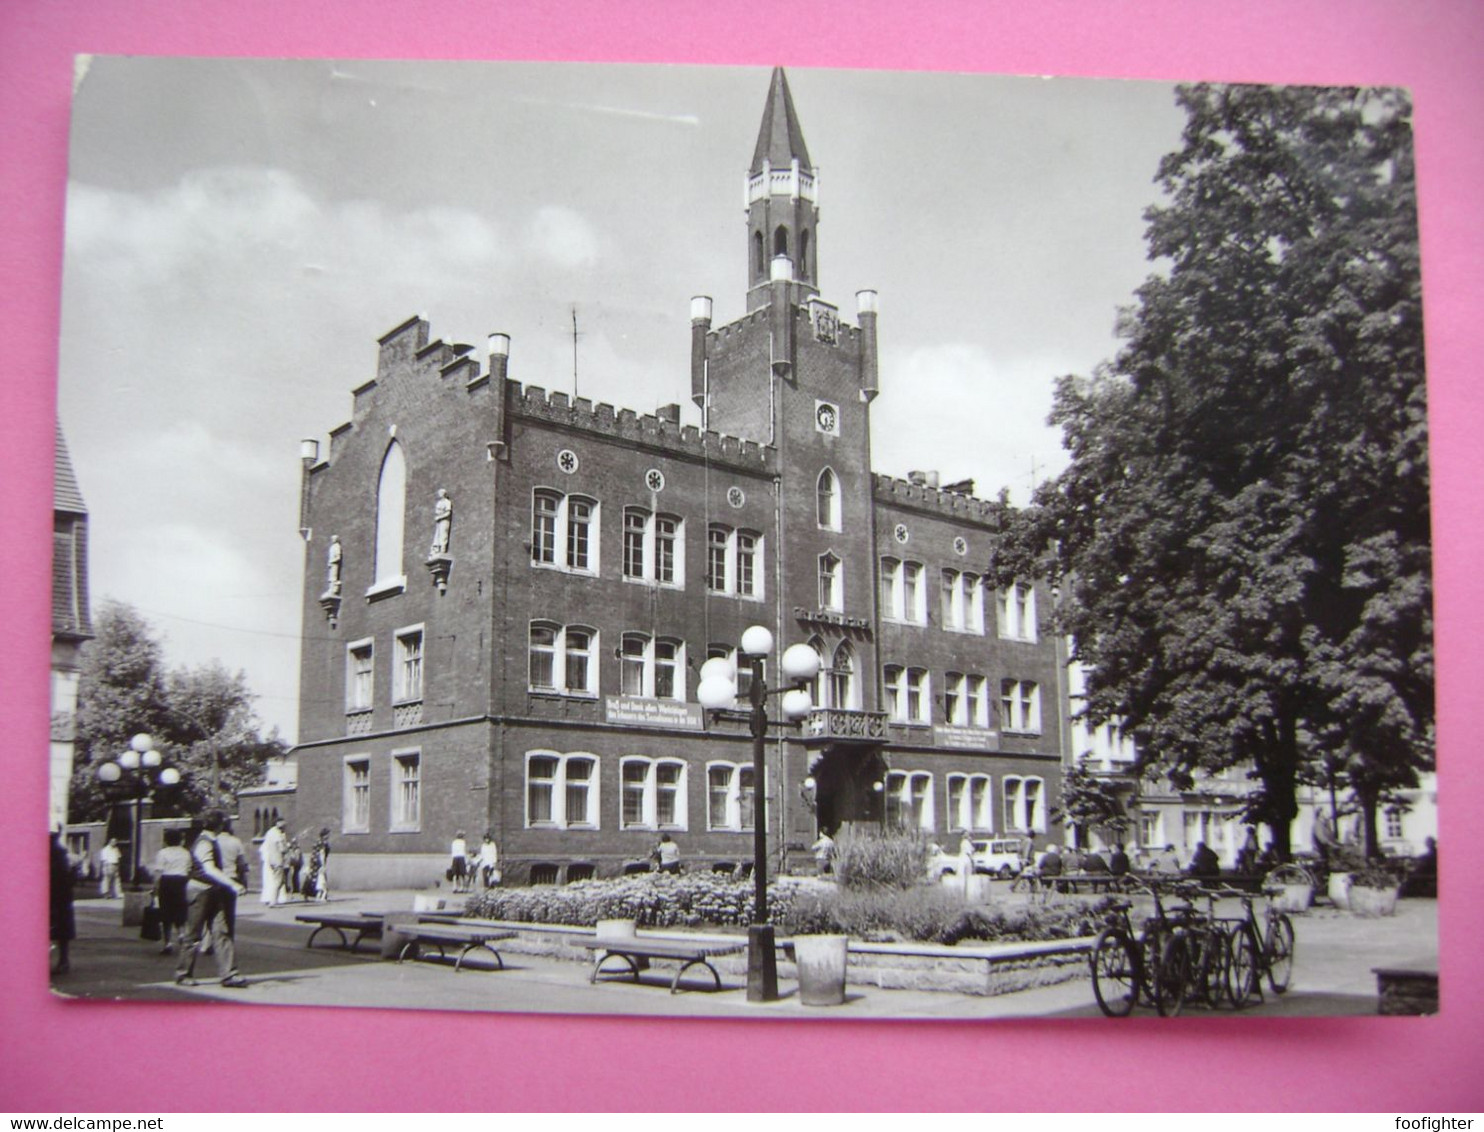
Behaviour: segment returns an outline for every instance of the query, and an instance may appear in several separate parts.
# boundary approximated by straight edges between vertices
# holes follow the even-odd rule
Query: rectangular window
[[[888,828],[903,828],[905,824],[905,810],[903,797],[908,777],[902,772],[894,771],[887,774],[884,791],[885,823]]]
[[[986,678],[981,675],[968,675],[965,682],[965,715],[969,726],[984,728],[989,727],[988,712],[988,701],[986,695]]]
[[[399,702],[420,701],[423,697],[423,632],[419,629],[401,632],[396,636],[397,656],[396,697]]]
[[[555,823],[554,799],[558,765],[558,759],[553,756],[531,756],[527,764],[527,824],[534,825]]]
[[[656,776],[656,821],[661,827],[678,825],[679,820],[679,796],[681,785],[683,767],[681,763],[659,763],[655,768]]]
[[[374,646],[369,640],[348,646],[348,671],[346,707],[347,711],[369,710],[373,705],[374,679]]]
[[[901,562],[895,558],[883,557],[880,566],[880,606],[885,617],[898,620],[904,619],[901,586]]]
[[[623,572],[626,578],[641,579],[645,577],[645,546],[648,515],[644,511],[634,508],[625,509],[624,516]]]
[[[623,637],[620,656],[621,691],[623,695],[641,697],[646,695],[645,682],[646,655],[648,639],[639,635],[627,634]]]
[[[964,677],[962,673],[948,672],[945,679],[944,702],[944,715],[946,724],[962,726],[967,721],[964,714],[965,698]]]
[[[567,534],[566,563],[569,569],[585,571],[590,570],[590,532],[593,508],[591,503],[585,500],[570,497],[567,502],[568,511]]]
[[[839,610],[843,607],[841,576],[841,561],[836,556],[827,553],[819,558],[819,598],[820,608],[826,610]]]
[[[739,531],[736,536],[737,556],[737,593],[742,596],[757,596],[757,555],[758,541],[757,536],[749,532]]]
[[[677,680],[678,648],[676,642],[661,640],[654,643],[655,662],[654,694],[657,698],[672,699],[677,698]]]
[[[755,826],[755,814],[756,794],[754,786],[754,768],[750,766],[738,767],[739,826],[743,830],[753,830]]]
[[[903,619],[918,624],[926,624],[926,596],[922,581],[923,566],[919,563],[907,562],[903,568]]]
[[[1162,847],[1164,843],[1162,833],[1160,813],[1144,810],[1139,812],[1139,843],[1141,847],[1148,848]]]
[[[1403,835],[1403,813],[1398,807],[1390,807],[1385,812],[1385,837],[1389,839],[1400,839]]]
[[[558,524],[558,513],[562,496],[549,492],[537,492],[533,502],[532,557],[533,562],[551,565],[556,563],[556,547]]]
[[[531,688],[539,690],[556,690],[555,665],[557,626],[541,623],[534,623],[530,626],[529,647],[529,679]]]
[[[1002,592],[999,598],[999,635],[1004,638],[1035,642],[1038,636],[1034,586],[1026,583],[1016,583]]]
[[[584,629],[568,627],[565,632],[565,668],[566,690],[570,693],[592,693],[595,689],[591,681],[592,665],[591,651],[592,634]]]
[[[595,766],[594,760],[582,758],[568,758],[565,763],[565,810],[564,819],[567,826],[596,824],[590,805]]]
[[[925,830],[933,830],[935,823],[933,811],[931,787],[932,775],[924,773],[917,773],[910,776],[909,787],[910,820],[914,828]]]
[[[623,762],[621,775],[622,795],[622,825],[626,828],[641,827],[645,825],[645,801],[649,764],[638,760]]]
[[[962,610],[956,599],[959,577],[956,571],[944,569],[941,574],[940,607],[940,623],[944,629],[957,630],[962,628]]]
[[[420,755],[414,753],[396,755],[393,762],[394,786],[393,797],[392,830],[415,831],[420,825]]]
[[[353,759],[344,763],[345,799],[343,809],[343,828],[345,832],[364,832],[370,829],[370,759]]]
[[[676,550],[678,541],[679,521],[671,516],[658,516],[655,521],[655,540],[656,580],[663,584],[679,584]]]
[[[708,768],[708,827],[712,829],[731,829],[730,816],[730,805],[735,771],[736,767],[728,765],[714,765]]]
[[[906,673],[906,694],[907,718],[909,722],[926,723],[931,722],[931,699],[930,686],[927,671],[921,668],[909,668]]]
[[[950,774],[947,779],[947,789],[949,828],[971,828],[967,819],[967,809],[966,796],[967,781],[963,775]]]
[[[907,712],[904,683],[904,671],[902,667],[894,665],[887,665],[884,670],[885,705],[888,716],[893,720],[902,721],[907,720]]]
[[[717,592],[729,592],[727,565],[730,532],[729,528],[714,524],[708,528],[708,544],[706,580],[708,589]]]
[[[979,577],[966,573],[960,576],[960,588],[963,613],[963,628],[968,632],[982,635],[984,631],[984,613],[983,586]]]
[[[992,808],[990,796],[990,781],[988,777],[975,775],[969,781],[969,818],[970,826],[975,829],[988,830],[992,829]]]

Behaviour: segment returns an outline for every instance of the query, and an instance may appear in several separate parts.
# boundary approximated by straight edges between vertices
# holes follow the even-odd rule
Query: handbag
[[[150,941],[160,941],[163,936],[161,911],[159,905],[152,901],[143,911],[140,933],[142,939]]]

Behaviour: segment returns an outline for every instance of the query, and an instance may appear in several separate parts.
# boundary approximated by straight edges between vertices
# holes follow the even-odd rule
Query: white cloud
[[[1054,360],[1023,357],[1001,361],[977,344],[946,343],[909,350],[903,356],[883,358],[882,394],[873,406],[872,459],[875,470],[901,476],[912,470],[937,470],[946,482],[972,477],[979,497],[994,497],[1002,487],[1010,487],[1012,499],[1020,504],[1028,499],[1033,473],[1037,483],[1060,471],[1067,462],[1056,431],[1046,425],[1055,377],[1064,371]]]
[[[533,217],[528,234],[528,246],[533,253],[559,268],[570,269],[586,266],[597,258],[599,241],[589,222],[581,215],[573,210],[557,206],[546,206],[539,209]]]

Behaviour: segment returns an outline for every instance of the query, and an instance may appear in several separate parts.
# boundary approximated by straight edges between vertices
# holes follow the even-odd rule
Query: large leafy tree
[[[245,675],[231,672],[217,662],[195,668],[165,669],[162,649],[145,619],[129,606],[110,601],[95,618],[96,637],[85,646],[80,675],[77,721],[78,745],[69,806],[72,821],[96,820],[108,812],[109,802],[98,785],[97,768],[124,751],[135,734],[149,733],[167,761],[182,772],[181,785],[158,796],[161,809],[188,813],[210,804],[229,805],[236,790],[260,780],[262,763],[287,752],[277,735],[260,736]],[[219,786],[214,804],[212,790],[214,780]]]
[[[1125,348],[1090,379],[1062,379],[1051,420],[1062,427],[1072,464],[1016,522],[997,574],[1026,569],[1039,547],[1055,548],[1051,569],[1063,580],[1062,624],[1089,670],[1088,721],[1118,720],[1140,742],[1141,754],[1177,779],[1246,764],[1257,781],[1250,816],[1268,822],[1285,851],[1299,778],[1317,758],[1339,759],[1369,814],[1369,848],[1374,851],[1374,805],[1429,764],[1433,715],[1429,513],[1420,295],[1409,104],[1397,91],[1197,85],[1177,94],[1188,116],[1181,149],[1162,160],[1158,175],[1165,202],[1147,212],[1149,253],[1159,266],[1120,321]]]

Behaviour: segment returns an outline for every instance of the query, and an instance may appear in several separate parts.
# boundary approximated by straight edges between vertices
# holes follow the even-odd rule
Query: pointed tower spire
[[[810,159],[783,68],[774,68],[747,180],[745,199],[748,216],[748,310],[757,310],[773,302],[774,282],[788,285],[783,289],[794,303],[818,292],[817,249],[815,239],[818,220],[818,177]]]
[[[782,67],[774,67],[762,120],[749,172],[756,174],[761,171],[766,160],[774,168],[789,168],[794,158],[798,158],[801,168],[812,172],[812,168],[792,100],[785,73]]]

